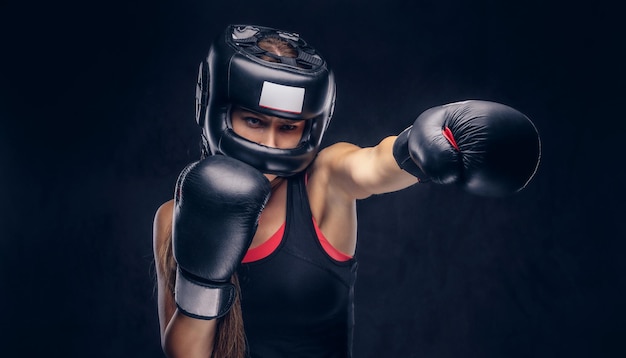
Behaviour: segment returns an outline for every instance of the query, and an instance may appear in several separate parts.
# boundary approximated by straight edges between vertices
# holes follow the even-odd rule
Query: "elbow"
[[[175,345],[170,334],[169,335],[167,331],[161,334],[161,346],[162,350],[166,357],[170,358],[174,358],[177,356],[176,353]]]
[[[182,340],[180,336],[174,332],[170,332],[166,331],[162,336],[161,343],[161,347],[163,352],[167,358],[173,358],[206,357],[210,357],[210,353],[206,355],[201,354],[196,344]]]
[[[166,357],[171,358],[196,358],[206,358],[211,357],[213,350],[213,342],[216,330],[216,322],[213,320],[207,321],[194,319],[175,314],[161,335],[161,348]]]
[[[171,325],[167,325],[169,326],[161,333],[161,348],[163,352],[167,358],[175,358],[180,356],[178,351],[177,346],[176,332],[172,332]]]
[[[179,342],[171,337],[173,335],[166,335],[161,339],[161,347],[164,354],[167,358],[177,358],[200,357],[200,355],[194,354],[187,349],[184,349]],[[206,356],[207,358],[210,354]]]

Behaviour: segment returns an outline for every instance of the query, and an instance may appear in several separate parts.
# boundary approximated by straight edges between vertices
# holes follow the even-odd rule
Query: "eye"
[[[293,131],[298,129],[298,126],[294,125],[286,124],[284,124],[280,126],[280,130],[283,131]]]
[[[244,118],[244,120],[248,126],[255,128],[260,128],[264,126],[265,124],[260,118],[248,116]]]

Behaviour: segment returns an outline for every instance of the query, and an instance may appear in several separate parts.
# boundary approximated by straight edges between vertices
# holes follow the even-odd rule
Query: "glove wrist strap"
[[[413,160],[410,155],[408,143],[409,134],[412,127],[413,126],[409,126],[397,136],[393,146],[393,156],[400,168],[416,177],[421,183],[431,181]]]
[[[187,275],[179,268],[176,275],[175,296],[176,305],[182,313],[192,318],[203,319],[207,320],[221,317],[229,311],[234,301],[236,293],[235,287],[230,283],[214,283],[200,282]]]

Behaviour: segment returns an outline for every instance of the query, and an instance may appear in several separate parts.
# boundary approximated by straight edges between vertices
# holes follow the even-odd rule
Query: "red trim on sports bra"
[[[284,235],[285,227],[286,223],[284,222],[278,230],[266,241],[260,245],[254,248],[248,249],[248,250],[241,263],[247,263],[260,260],[268,256],[273,252],[274,252],[279,245]]]
[[[318,226],[316,222],[315,218],[313,218],[313,224],[316,231],[317,236],[324,250],[329,256],[337,261],[349,261],[352,257],[341,252],[332,246],[325,237]]]
[[[286,223],[283,223],[279,229],[266,241],[257,247],[249,249],[243,258],[242,263],[248,263],[260,260],[268,256],[275,251],[280,244],[284,235],[285,227]],[[352,257],[341,252],[332,246],[325,237],[318,226],[315,219],[313,217],[312,220],[319,242],[326,253],[332,258],[337,261],[349,261]]]
[[[312,219],[313,223],[318,239],[324,250],[330,257],[338,261],[349,261],[352,257],[341,252],[332,246],[325,237],[321,231],[314,217]],[[307,172],[304,179],[305,181],[305,187],[308,183],[308,172]]]
[[[285,221],[278,230],[266,241],[257,247],[249,249],[243,258],[242,263],[248,263],[260,260],[268,256],[276,250],[283,238],[286,224]],[[312,220],[316,234],[321,245],[325,252],[332,258],[337,261],[347,261],[353,258],[352,257],[339,251],[330,244],[321,231],[314,217]],[[305,176],[305,186],[308,181],[308,172]]]

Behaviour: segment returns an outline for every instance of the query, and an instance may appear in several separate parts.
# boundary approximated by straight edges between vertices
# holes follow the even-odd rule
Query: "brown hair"
[[[298,56],[297,50],[288,42],[278,37],[271,36],[261,39],[258,43],[258,47],[271,53],[282,57],[295,58]],[[260,58],[266,61],[273,62],[280,62],[279,60],[273,57],[266,55],[261,55]]]

